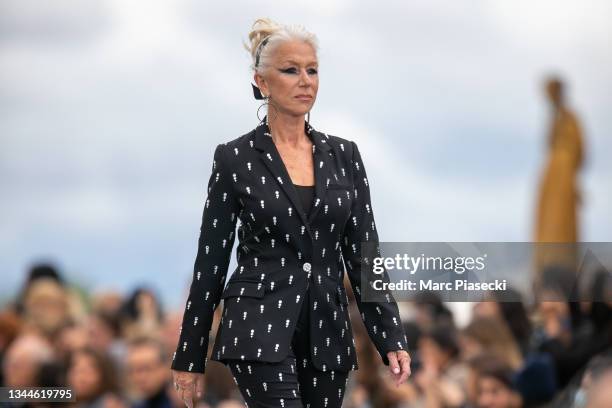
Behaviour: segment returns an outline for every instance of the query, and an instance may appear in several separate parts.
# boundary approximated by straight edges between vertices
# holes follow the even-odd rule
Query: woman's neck
[[[297,146],[307,139],[308,139],[304,131],[305,125],[305,121],[304,116],[295,116],[277,113],[270,117],[268,114],[268,124],[272,138],[276,144],[281,144],[286,145]]]

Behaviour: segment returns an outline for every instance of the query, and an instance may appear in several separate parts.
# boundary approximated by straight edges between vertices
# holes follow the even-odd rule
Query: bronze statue
[[[536,274],[540,279],[544,269],[553,265],[564,268],[574,276],[577,266],[575,243],[579,240],[578,225],[578,212],[581,202],[581,197],[577,181],[577,174],[583,162],[583,145],[581,128],[577,117],[567,106],[563,81],[554,77],[547,80],[545,86],[546,94],[553,110],[548,138],[549,153],[539,187],[534,242],[539,243],[564,243],[564,245],[542,245],[537,248],[535,258]]]

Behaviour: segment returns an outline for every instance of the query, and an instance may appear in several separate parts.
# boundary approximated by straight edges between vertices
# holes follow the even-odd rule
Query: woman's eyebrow
[[[283,62],[299,65],[299,63],[293,60],[289,59],[287,60],[286,60]],[[317,65],[317,61],[312,61],[307,64],[308,65]]]

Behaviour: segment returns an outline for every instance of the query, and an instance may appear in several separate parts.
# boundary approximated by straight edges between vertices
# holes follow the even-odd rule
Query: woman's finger
[[[411,373],[410,362],[411,361],[409,356],[407,355],[406,354],[405,358],[401,358],[400,361],[402,374],[399,380],[399,384],[403,382],[409,377]]]
[[[193,408],[194,403],[193,402],[193,390],[188,388],[186,391],[185,391],[183,400],[188,408]]]
[[[387,356],[389,360],[389,368],[393,374],[397,374],[401,371],[400,370],[399,364],[397,358],[397,353],[393,351],[388,353]]]
[[[199,397],[200,399],[202,395],[202,391],[201,390],[203,385],[202,380],[202,376],[198,375],[199,376],[196,376],[194,388],[195,394],[199,400]]]

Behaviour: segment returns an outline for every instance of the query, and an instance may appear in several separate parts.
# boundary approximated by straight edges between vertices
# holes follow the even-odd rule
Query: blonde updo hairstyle
[[[279,24],[268,18],[259,18],[254,23],[248,36],[250,44],[242,43],[250,54],[252,59],[251,70],[261,75],[269,68],[269,61],[275,50],[279,45],[287,41],[296,40],[304,41],[312,46],[316,54],[318,50],[318,40],[316,36],[308,31],[301,25],[287,25]],[[269,39],[260,51],[259,62],[256,66],[257,51],[262,42],[267,38]]]

